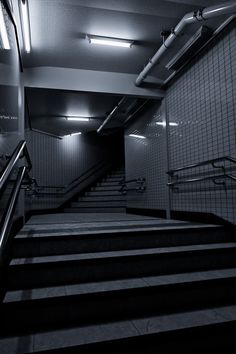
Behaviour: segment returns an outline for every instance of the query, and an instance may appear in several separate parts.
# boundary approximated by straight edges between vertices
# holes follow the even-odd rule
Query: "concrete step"
[[[1,354],[8,354],[49,353],[80,353],[84,354],[101,352],[105,353],[124,354],[163,353],[209,353],[217,351],[229,353],[235,351],[236,305],[230,305],[206,309],[154,316],[138,318],[136,317],[132,320],[106,322],[94,325],[74,326],[69,328],[44,331],[37,333],[31,333],[20,336],[2,337],[0,340]]]
[[[97,223],[93,226],[86,224],[80,227],[71,225],[70,228],[63,228],[56,224],[51,230],[46,226],[43,228],[32,231],[32,227],[27,229],[16,236],[14,240],[13,257],[29,257],[53,255],[79,253],[100,252],[139,249],[161,247],[178,246],[200,244],[205,244],[227,242],[231,241],[231,236],[226,233],[223,228],[215,226],[193,225],[185,225],[170,223],[163,223],[153,220],[147,223],[137,221],[132,225],[128,222],[117,222],[112,225],[108,223]]]
[[[122,192],[121,194],[120,192],[116,190],[117,191],[108,190],[110,191],[104,190],[99,190],[97,191],[90,191],[85,193],[85,196],[122,196]]]
[[[62,255],[43,257],[21,258],[13,258],[9,266],[8,273],[8,283],[9,289],[15,289],[31,287],[40,287],[49,285],[62,284],[73,282],[88,282],[101,281],[105,280],[127,278],[176,273],[200,271],[236,267],[236,243],[214,243],[216,244],[197,245],[170,247],[164,247],[136,250],[76,254],[70,255]]]
[[[64,212],[67,213],[124,213],[126,212],[126,208],[122,207],[73,207],[75,208],[70,208],[64,209]]]
[[[161,315],[165,313],[186,311],[226,305],[235,304],[236,286],[236,268],[216,271],[197,272],[163,276],[136,278],[132,279],[82,284],[69,284],[62,286],[43,288],[36,288],[7,292],[1,307],[1,317],[4,322],[4,335],[12,332],[19,333],[23,330],[33,332],[41,329],[60,328],[76,325],[82,326],[88,323],[93,324],[110,321],[122,321],[137,317]],[[173,302],[173,292],[176,296]]]
[[[93,202],[102,201],[126,201],[126,196],[120,194],[114,197],[115,196],[88,196],[80,197],[78,201],[84,202],[88,202],[93,201]]]
[[[116,174],[108,175],[107,178],[110,179],[116,179],[120,181],[121,180],[124,178],[125,178],[125,174],[123,173],[124,174],[120,173],[114,173]]]
[[[108,181],[103,181],[105,182],[100,182],[95,185],[98,187],[113,187],[113,186],[121,188],[121,184],[120,186],[119,182],[115,182],[111,181],[112,182]]]
[[[121,188],[121,186],[119,185],[115,186],[96,186],[91,188],[91,191],[97,191],[95,192],[100,191],[119,191]]]
[[[73,202],[71,205],[72,208],[77,208],[81,207],[83,208],[90,207],[94,208],[93,207],[97,208],[104,207],[110,208],[111,207],[117,207],[117,208],[121,207],[125,208],[126,204],[126,201],[122,200],[119,201],[115,200],[111,201],[103,200],[101,201],[83,201]]]

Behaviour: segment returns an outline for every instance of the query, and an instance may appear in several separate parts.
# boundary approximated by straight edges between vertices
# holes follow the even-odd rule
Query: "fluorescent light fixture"
[[[21,20],[23,36],[24,44],[25,49],[27,53],[29,53],[31,49],[30,36],[30,29],[29,16],[28,5],[27,0],[21,0]]]
[[[141,135],[131,134],[128,135],[131,137],[133,137],[142,139],[146,139],[146,137]]]
[[[89,118],[83,117],[66,117],[66,120],[71,121],[89,121]]]
[[[166,127],[166,122],[156,122],[156,126],[157,125],[161,126]],[[175,122],[169,122],[169,126],[178,126],[179,124]]]
[[[81,135],[83,133],[79,132],[76,132],[78,133],[74,133],[70,134],[70,136]]]
[[[4,18],[2,5],[0,2],[0,32],[2,45],[3,49],[8,50],[12,49],[10,47],[10,45],[8,35],[6,27],[6,24]]]
[[[106,37],[98,36],[87,35],[87,36],[89,43],[93,44],[111,46],[122,47],[127,48],[131,48],[133,43],[133,41],[129,40]]]

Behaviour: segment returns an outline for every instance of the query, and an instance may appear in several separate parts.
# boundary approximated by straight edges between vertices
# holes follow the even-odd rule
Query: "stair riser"
[[[117,232],[110,234],[97,234],[68,236],[53,236],[45,237],[45,236],[34,238],[29,237],[25,239],[14,239],[13,257],[17,258],[22,257],[29,257],[54,255],[79,253],[100,252],[152,248],[159,247],[178,246],[211,243],[217,243],[229,241],[229,237],[219,230],[213,230],[209,231],[208,229],[199,231],[195,229],[191,230],[176,230],[169,232],[163,230],[155,231],[142,231],[136,232],[131,230],[131,231],[121,233]]]
[[[111,321],[125,320],[130,318],[146,316],[159,315],[170,312],[186,311],[211,306],[211,307],[233,303],[236,295],[236,282],[234,277],[230,279],[225,279],[178,284],[155,287],[113,291],[95,294],[90,294],[64,297],[33,301],[23,301],[19,303],[9,303],[3,305],[1,315],[4,322],[4,327],[5,333],[12,331],[19,333],[24,330],[35,331],[42,329],[59,328],[59,326],[85,325],[89,323],[97,323],[101,322],[101,317],[105,321]]]
[[[75,261],[68,261],[45,264],[29,264],[9,266],[9,288],[14,289],[37,286],[43,287],[48,285],[61,284],[75,282],[89,282],[110,279],[115,279],[153,275],[166,274],[216,269],[227,267],[236,267],[236,250],[230,249],[228,250],[210,250],[192,251],[177,253],[173,253],[154,255],[150,255],[119,257],[104,259],[83,260]]]

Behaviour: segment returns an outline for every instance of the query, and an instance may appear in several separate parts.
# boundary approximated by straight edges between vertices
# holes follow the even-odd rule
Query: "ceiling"
[[[29,54],[23,53],[23,64],[25,68],[40,67],[56,67],[98,71],[103,72],[133,74],[137,76],[163,42],[159,32],[163,30],[169,30],[174,27],[186,13],[200,8],[228,1],[224,0],[123,0],[28,0],[30,20],[32,49]],[[32,118],[32,125],[36,124],[40,127],[60,135],[65,126],[57,116],[62,116],[67,114],[76,115],[87,115],[97,117],[90,121],[87,128],[84,124],[84,129],[88,131],[96,128],[98,124],[115,106],[121,97],[92,93],[88,93],[52,90],[28,89],[27,93],[28,97],[30,117]],[[164,80],[172,73],[165,68],[165,65],[175,53],[180,49],[202,24],[198,23],[193,26],[189,26],[173,47],[152,72],[152,76]],[[86,34],[113,37],[134,40],[133,48],[120,48],[91,45],[86,38]],[[206,22],[212,29],[216,29],[225,18],[218,18]]]
[[[75,92],[71,91],[38,89],[27,88],[26,92],[28,113],[30,118],[30,125],[32,129],[58,136],[62,136],[72,134],[78,132],[87,133],[97,130],[108,115],[122,98],[122,96],[118,96],[94,93]],[[126,119],[146,100],[127,98],[107,126],[110,129],[121,127]],[[89,117],[89,122],[73,121],[68,121],[65,117]]]

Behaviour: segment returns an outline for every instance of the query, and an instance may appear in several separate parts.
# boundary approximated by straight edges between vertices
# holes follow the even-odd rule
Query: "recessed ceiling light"
[[[71,121],[89,121],[89,118],[85,117],[66,117],[66,120]]]
[[[97,36],[87,35],[87,36],[89,43],[93,44],[111,46],[122,47],[127,48],[131,48],[133,44],[133,41],[130,40],[120,39],[108,37]]]
[[[30,29],[29,14],[28,5],[27,0],[21,0],[21,20],[23,36],[24,44],[25,49],[27,53],[29,53],[31,49],[30,33]]]
[[[128,135],[131,137],[133,137],[142,139],[146,139],[146,137],[141,135],[131,134]]]
[[[6,24],[4,18],[2,5],[0,2],[0,32],[2,45],[3,49],[8,50],[12,49],[10,47],[10,45],[7,31]]]

